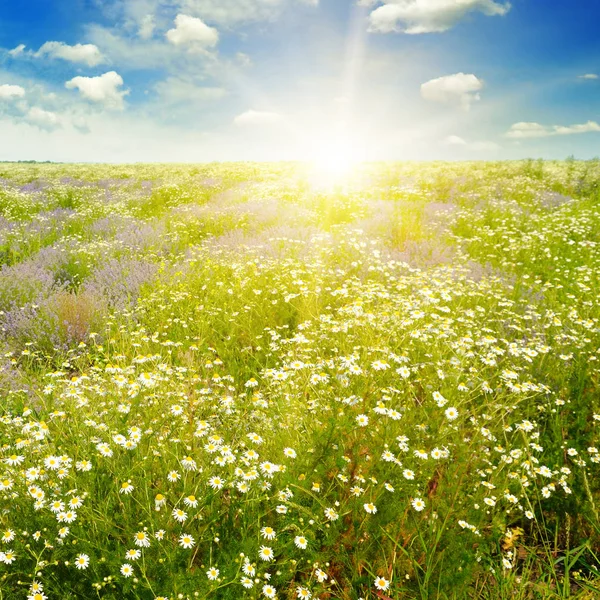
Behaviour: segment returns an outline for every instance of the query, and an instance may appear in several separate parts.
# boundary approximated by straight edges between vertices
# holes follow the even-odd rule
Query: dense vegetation
[[[0,599],[312,598],[329,599],[506,599],[595,598],[600,594],[600,279],[600,162],[561,162],[364,165],[343,183],[318,181],[306,166],[290,164],[241,164],[192,166],[0,165],[0,442],[2,446],[0,538]]]

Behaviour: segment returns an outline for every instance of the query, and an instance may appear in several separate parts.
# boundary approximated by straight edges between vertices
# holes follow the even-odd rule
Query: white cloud
[[[443,143],[446,145],[455,146],[463,146],[467,144],[467,142],[462,138],[456,135],[451,135],[446,137]]]
[[[293,0],[179,0],[182,10],[188,14],[197,15],[207,20],[227,27],[252,22],[273,20],[278,17],[283,9],[293,4]],[[315,7],[319,5],[319,0],[295,0],[295,2]]]
[[[36,126],[43,130],[52,131],[62,126],[60,120],[56,113],[44,110],[38,107],[31,107],[24,118],[27,122]]]
[[[461,72],[456,74],[433,79],[421,85],[421,96],[426,100],[443,103],[454,104],[458,104],[466,110],[469,110],[471,103],[480,99],[479,91],[483,88],[483,81],[478,78],[473,74],[466,74]]]
[[[219,37],[218,31],[214,28],[207,25],[199,18],[192,17],[184,14],[178,14],[175,19],[175,28],[167,31],[166,36],[169,42],[177,46],[186,46],[189,51],[200,50],[209,47],[213,47],[217,44]]]
[[[556,125],[552,126],[545,126],[535,122],[521,122],[513,124],[505,135],[505,137],[516,139],[549,137],[554,136],[569,135],[593,132],[600,132],[600,124],[593,121],[589,121],[586,123],[567,126]]]
[[[257,111],[251,109],[235,117],[233,123],[238,126],[257,126],[274,125],[282,121],[283,117],[279,113],[266,111]]]
[[[107,108],[122,110],[124,106],[123,101],[124,96],[128,94],[129,90],[123,90],[119,89],[123,84],[123,80],[121,76],[113,70],[100,76],[94,77],[86,77],[78,76],[65,83],[65,87],[69,89],[78,89],[81,95],[88,100],[101,104]]]
[[[22,86],[7,84],[2,84],[0,87],[0,100],[10,100],[23,97],[25,94],[25,90]]]
[[[487,16],[503,16],[509,11],[511,6],[508,2],[502,4],[496,0],[383,0],[377,1],[361,0],[362,6],[370,6],[380,3],[384,4],[371,12],[369,18],[370,24],[369,31],[382,33],[399,32],[410,34],[420,34],[447,31],[458,23],[470,13],[479,12]]]
[[[223,98],[227,94],[227,90],[220,87],[198,86],[192,81],[183,78],[175,77],[170,77],[165,80],[157,83],[154,88],[163,104],[171,105],[184,103],[193,109],[192,103],[199,103]]]
[[[147,39],[151,38],[154,32],[156,25],[154,16],[152,14],[148,14],[143,17],[139,25],[138,33],[139,37],[143,39]]]
[[[596,80],[600,78],[600,76],[597,74],[589,73],[587,74],[586,74],[578,76],[580,79],[592,80]]]
[[[88,66],[93,67],[105,62],[105,59],[96,45],[92,44],[78,44],[71,46],[62,42],[50,41],[43,44],[35,54],[36,57],[48,56],[65,60],[76,63],[82,63]]]
[[[443,140],[442,144],[448,146],[470,150],[477,152],[487,152],[499,150],[500,146],[494,142],[488,141],[483,141],[469,142],[460,136],[454,135],[449,135]]]
[[[18,56],[23,53],[26,47],[25,44],[19,44],[18,46],[8,52],[8,54],[14,57]]]

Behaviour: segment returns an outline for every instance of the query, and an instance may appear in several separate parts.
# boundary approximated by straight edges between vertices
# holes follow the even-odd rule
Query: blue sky
[[[593,157],[600,154],[600,4],[594,0],[512,0],[329,0],[28,0],[0,3],[0,160],[22,159],[115,162],[309,159],[341,152],[368,159],[476,159]]]

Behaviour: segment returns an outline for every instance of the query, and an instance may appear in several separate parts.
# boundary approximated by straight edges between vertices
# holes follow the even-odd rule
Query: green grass
[[[599,161],[507,163],[370,164],[330,188],[315,188],[306,166],[289,163],[188,166],[2,165],[0,240],[0,441],[3,461],[0,474],[0,599],[34,598],[34,580],[50,599],[244,598],[277,598],[366,599],[592,599],[600,595],[600,440],[600,210]],[[43,181],[34,193],[21,185]]]

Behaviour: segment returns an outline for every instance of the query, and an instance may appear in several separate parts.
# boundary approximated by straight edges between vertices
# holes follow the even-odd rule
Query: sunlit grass
[[[600,333],[600,183],[599,163],[360,164],[340,150],[307,165],[105,166],[0,166],[0,385],[2,392],[0,495],[0,598],[122,599],[267,598],[519,599],[594,598],[599,593]]]

